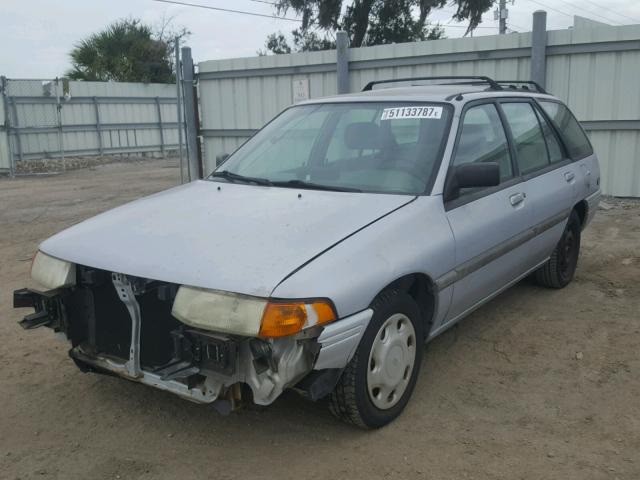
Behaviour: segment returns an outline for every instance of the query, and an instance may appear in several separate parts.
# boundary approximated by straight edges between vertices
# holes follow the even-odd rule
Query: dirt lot
[[[172,479],[176,478],[259,479],[423,478],[428,479],[640,479],[640,202],[612,202],[613,208],[601,211],[583,238],[583,248],[576,280],[563,291],[550,291],[522,282],[428,345],[421,376],[408,409],[395,423],[379,431],[363,432],[335,421],[322,404],[311,404],[289,393],[265,410],[247,410],[223,418],[207,406],[192,404],[169,394],[119,379],[80,373],[67,356],[67,346],[45,328],[25,333],[16,323],[25,312],[11,309],[11,291],[29,284],[29,261],[39,242],[55,232],[106,209],[176,184],[179,172],[171,162],[152,160],[135,163],[106,165],[51,177],[0,179],[0,461],[0,479],[54,478],[59,479]]]

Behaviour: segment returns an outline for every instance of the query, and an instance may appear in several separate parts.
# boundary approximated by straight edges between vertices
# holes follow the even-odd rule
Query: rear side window
[[[501,181],[513,177],[511,161],[506,136],[496,108],[493,104],[484,104],[467,109],[462,124],[460,136],[453,161],[453,166],[474,162],[495,162],[499,164]]]
[[[544,137],[546,142],[551,163],[559,162],[563,160],[563,156],[562,149],[558,141],[554,132],[549,124],[538,110],[536,108],[536,113],[544,134]]]
[[[580,159],[592,154],[593,150],[589,140],[576,119],[566,106],[557,102],[543,101],[539,101],[540,105],[549,116],[556,127],[562,136],[570,158],[574,160]]]
[[[502,107],[509,125],[511,129],[517,152],[517,162],[521,173],[525,174],[533,172],[549,165],[549,160],[546,143],[537,117],[532,105],[528,103],[503,103]]]

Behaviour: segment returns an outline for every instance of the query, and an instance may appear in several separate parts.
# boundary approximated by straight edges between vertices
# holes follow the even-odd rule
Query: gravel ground
[[[97,166],[115,163],[143,161],[150,158],[156,158],[160,155],[157,153],[150,153],[142,156],[134,154],[113,155],[105,156],[73,156],[63,159],[59,158],[39,159],[20,161],[16,162],[16,175],[22,175],[45,174],[57,174],[72,170],[97,167]]]
[[[115,206],[176,184],[179,175],[174,161],[148,160],[139,162],[115,163],[49,177],[0,179],[0,429],[0,479],[160,479],[191,478],[240,479],[360,478],[437,479],[603,479],[638,480],[640,471],[640,202],[609,200],[585,233],[576,280],[562,291],[545,290],[523,281],[429,344],[419,381],[407,410],[397,421],[380,431],[363,432],[335,421],[322,404],[314,404],[287,393],[269,408],[245,410],[223,418],[207,406],[193,404],[163,392],[116,378],[80,373],[67,356],[67,347],[46,328],[25,332],[16,323],[26,311],[11,309],[11,291],[30,284],[29,261],[39,242],[63,228]]]

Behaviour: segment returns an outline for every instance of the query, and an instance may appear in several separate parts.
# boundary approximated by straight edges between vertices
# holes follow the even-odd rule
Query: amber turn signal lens
[[[305,304],[275,303],[269,303],[265,308],[263,316],[259,335],[263,337],[280,337],[294,334],[300,331],[306,322],[307,318]]]
[[[318,302],[311,304],[311,306],[315,312],[317,317],[316,324],[323,325],[332,321],[336,320],[335,314],[333,309],[328,303],[322,302]]]
[[[287,303],[270,303],[266,306],[263,314],[259,336],[272,338],[293,335],[310,326],[326,324],[336,319],[333,309],[327,302],[316,302],[308,304],[295,302]]]

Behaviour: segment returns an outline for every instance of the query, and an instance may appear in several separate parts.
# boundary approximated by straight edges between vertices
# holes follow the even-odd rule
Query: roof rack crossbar
[[[372,81],[366,84],[362,91],[368,91],[372,90],[374,85],[412,81],[435,80],[473,80],[488,84],[492,89],[501,90],[503,89],[500,84],[489,77],[485,76],[430,76],[428,77],[415,77],[392,79]]]
[[[522,89],[529,89],[528,86],[536,87],[535,88],[537,92],[545,94],[547,93],[545,89],[540,85],[536,82],[532,81],[512,80],[496,80],[496,83],[502,87],[513,88],[517,88],[518,85],[522,85]]]

